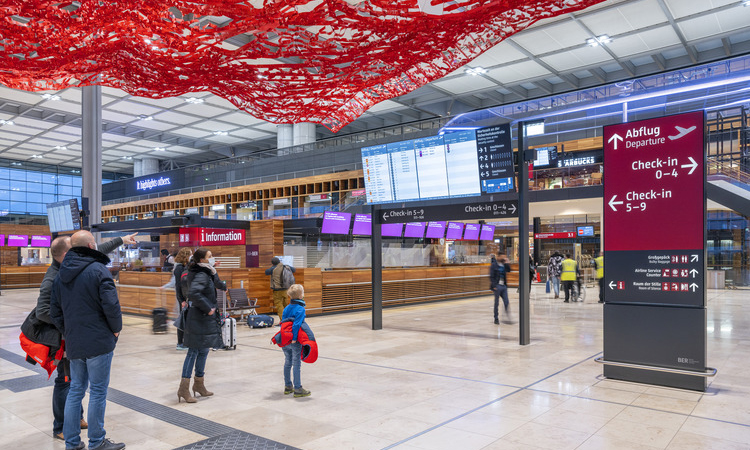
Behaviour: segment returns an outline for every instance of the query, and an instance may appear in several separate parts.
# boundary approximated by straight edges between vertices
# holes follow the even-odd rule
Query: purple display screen
[[[436,222],[428,222],[426,234],[426,238],[437,238],[439,239],[445,237],[446,222],[442,221]]]
[[[33,247],[50,247],[51,243],[51,236],[31,236],[31,244],[29,244]]]
[[[0,234],[0,246],[4,246],[5,244],[5,235]]]
[[[407,223],[405,227],[404,237],[411,238],[423,238],[425,230],[426,224],[425,222],[415,222],[413,223]]]
[[[461,239],[463,234],[464,223],[460,222],[449,222],[447,228],[446,239],[457,240]]]
[[[480,240],[494,240],[495,225],[482,225],[480,236]]]
[[[10,246],[15,246],[24,247],[28,246],[28,235],[8,235],[8,241],[7,245]]]
[[[324,213],[321,233],[334,234],[349,234],[349,229],[351,221],[351,213],[336,212],[330,211],[325,211]]]
[[[356,214],[354,220],[352,232],[353,235],[365,235],[370,236],[372,232],[372,220],[371,215],[367,214]]]
[[[463,239],[466,240],[479,240],[480,226],[481,225],[472,223],[471,223],[466,224]]]
[[[381,224],[381,235],[389,237],[401,237],[403,230],[403,223],[398,223],[394,224]]]

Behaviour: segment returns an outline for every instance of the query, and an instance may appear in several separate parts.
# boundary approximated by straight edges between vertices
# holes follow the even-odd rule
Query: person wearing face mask
[[[181,382],[177,393],[179,402],[183,399],[188,403],[194,403],[198,401],[190,394],[190,379],[195,369],[195,376],[192,389],[193,395],[200,394],[203,398],[214,394],[207,390],[204,383],[206,360],[211,348],[217,348],[222,346],[220,322],[217,312],[217,301],[216,288],[226,290],[226,284],[220,280],[214,267],[215,261],[210,250],[201,246],[194,253],[189,262],[187,278],[189,288],[186,296],[189,304],[188,308],[185,314],[183,344],[188,350],[183,365]]]
[[[113,354],[122,326],[122,315],[115,285],[110,272],[106,266],[110,261],[106,255],[99,251],[93,235],[87,231],[79,231],[71,236],[71,248],[65,255],[52,286],[49,314],[52,321],[62,334],[65,341],[65,350],[70,363],[71,382],[65,405],[63,431],[66,449],[82,450],[86,447],[80,436],[81,432],[80,413],[84,396],[89,388],[88,421],[89,450],[120,450],[126,446],[122,443],[115,443],[105,437],[104,420],[107,394]]]

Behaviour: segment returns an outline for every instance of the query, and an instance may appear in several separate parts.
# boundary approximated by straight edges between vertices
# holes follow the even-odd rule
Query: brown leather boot
[[[204,397],[211,396],[213,395],[213,392],[208,391],[205,387],[204,382],[204,377],[198,377],[194,377],[194,381],[192,390],[194,395],[199,394]]]
[[[181,378],[180,386],[177,393],[178,397],[178,404],[183,398],[188,403],[194,403],[198,401],[190,395],[190,391],[189,386],[190,382],[190,378]]]

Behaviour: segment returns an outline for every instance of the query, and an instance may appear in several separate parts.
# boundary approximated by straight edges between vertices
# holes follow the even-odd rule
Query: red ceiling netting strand
[[[151,0],[91,1],[0,0],[0,82],[9,87],[28,91],[53,90],[96,84],[118,88],[134,96],[161,98],[208,90],[256,117],[275,123],[316,122],[336,132],[378,102],[405,94],[460,67],[509,36],[542,19],[580,10],[604,0],[367,0],[248,0],[178,1]]]

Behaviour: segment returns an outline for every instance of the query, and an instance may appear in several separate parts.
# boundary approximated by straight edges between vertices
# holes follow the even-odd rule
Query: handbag
[[[181,308],[181,309],[177,317],[173,323],[173,325],[177,328],[182,331],[184,331],[184,326],[186,318],[187,308],[186,306],[185,308]]]

